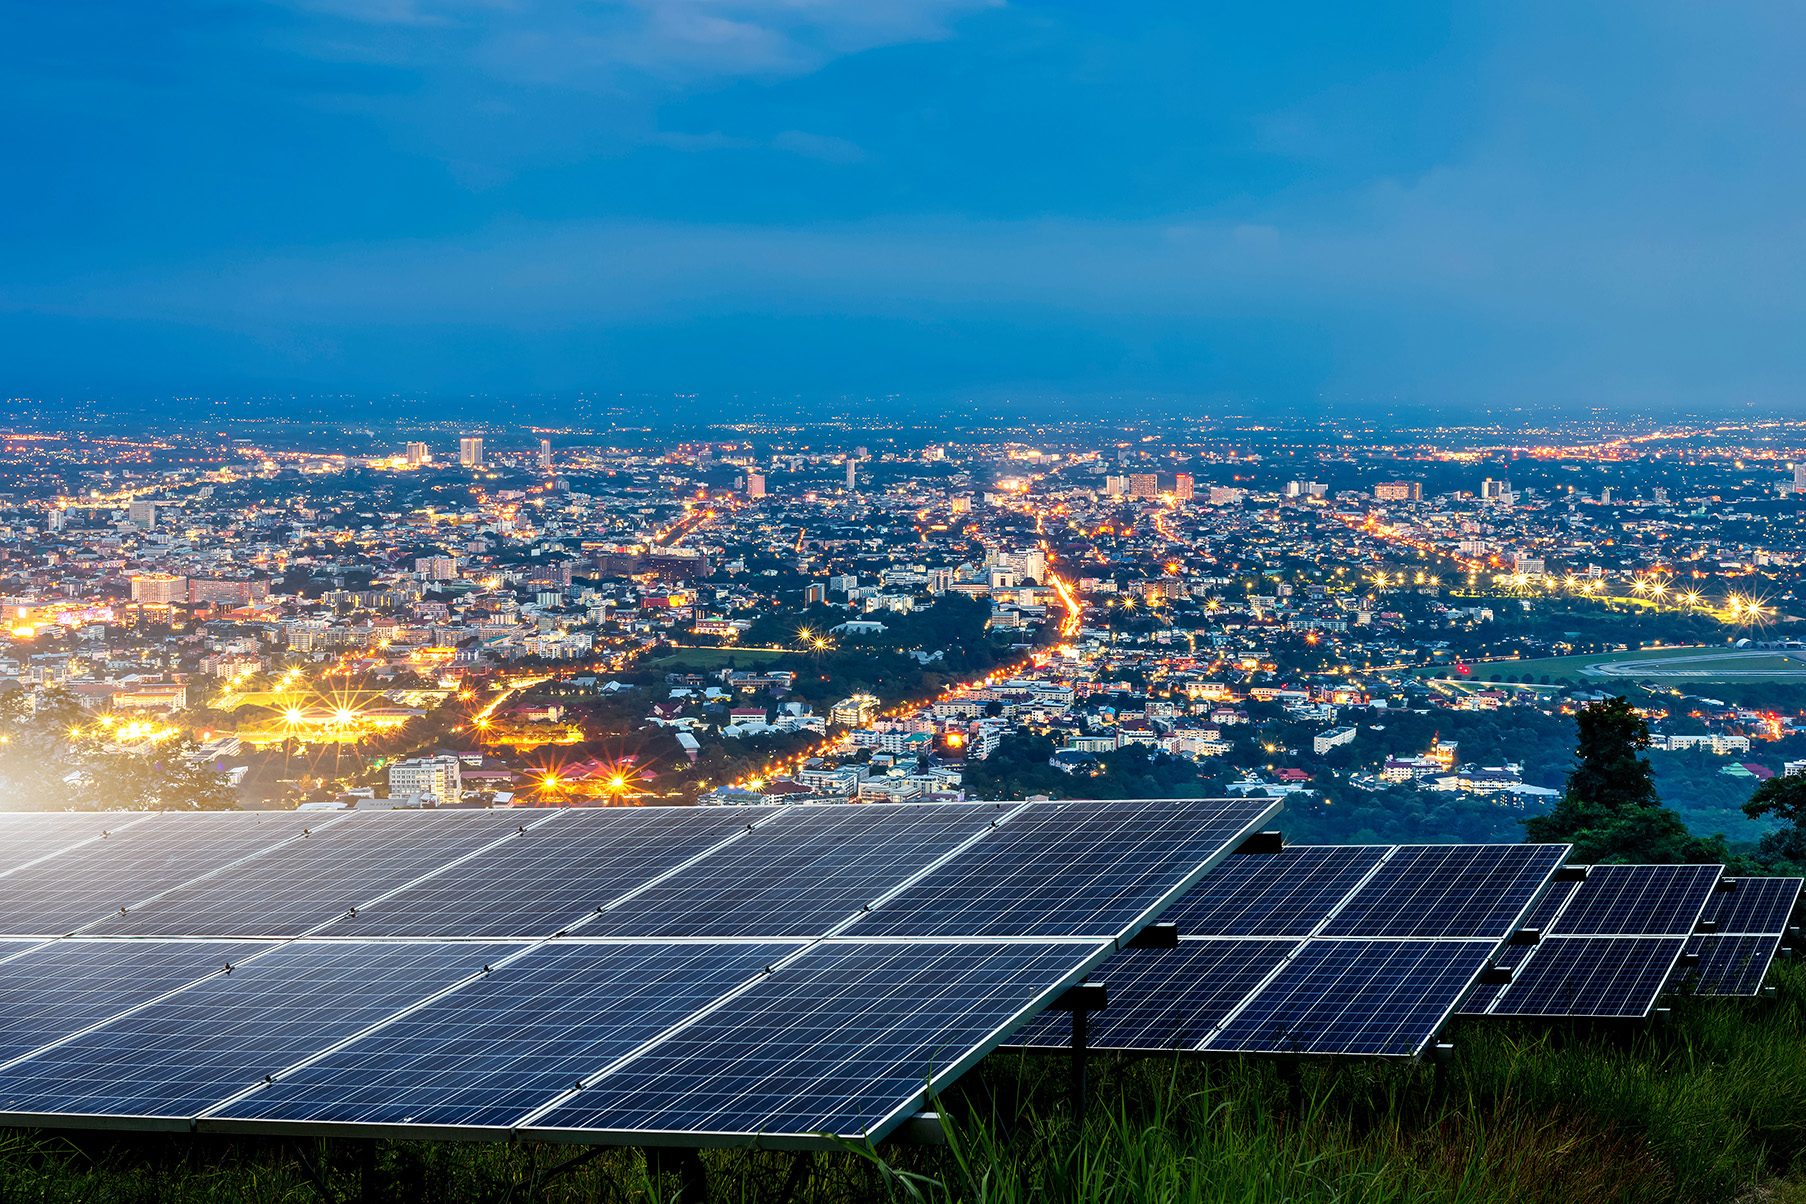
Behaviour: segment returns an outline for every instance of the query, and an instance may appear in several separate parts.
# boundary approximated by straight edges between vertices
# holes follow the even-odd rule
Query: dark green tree
[[[1767,866],[1797,866],[1806,864],[1806,775],[1795,774],[1770,778],[1759,785],[1741,809],[1752,818],[1772,818],[1783,821],[1787,826],[1763,836],[1756,856]]]
[[[1651,745],[1647,724],[1621,696],[1585,706],[1579,713],[1577,758],[1563,797],[1549,813],[1525,820],[1527,837],[1537,843],[1572,843],[1576,860],[1584,862],[1676,863],[1724,861],[1729,858],[1722,837],[1700,838],[1689,833],[1679,816],[1660,802],[1654,784],[1652,767],[1642,752]]]

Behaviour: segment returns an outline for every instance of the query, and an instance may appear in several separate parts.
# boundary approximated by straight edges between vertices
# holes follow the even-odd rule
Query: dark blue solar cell
[[[108,919],[155,896],[279,844],[298,839],[307,826],[333,822],[295,812],[214,812],[197,814],[161,813],[139,822],[121,823],[104,838],[80,843],[0,877],[0,935],[63,935]]]
[[[1092,966],[1107,946],[1073,942],[862,942],[835,940],[815,948],[590,1085],[574,1098],[537,1118],[525,1129],[623,1135],[657,1132],[721,1137],[822,1135],[877,1139],[921,1105],[927,1088],[955,1078],[1006,1030]]]
[[[1310,941],[1201,1048],[1210,1051],[1385,1056],[1415,1056],[1427,1046],[1489,961],[1491,945],[1481,940],[1321,940]]]
[[[1333,912],[1388,852],[1387,846],[1290,846],[1277,853],[1236,855],[1225,859],[1180,900],[1161,914],[1159,922],[1176,924],[1182,936],[1301,936],[1309,934]]]
[[[1275,805],[1266,800],[1161,801],[1032,803],[966,850],[861,920],[850,932],[860,936],[1115,936],[1128,932],[1197,880],[1202,871],[1273,813]]]
[[[801,947],[792,943],[608,944],[575,942],[549,943],[261,1089],[216,1114],[225,1118],[397,1125],[508,1127],[714,1000],[765,972],[765,967]]]
[[[0,876],[30,863],[125,826],[146,821],[150,816],[144,813],[0,812]]]
[[[1520,919],[1569,851],[1566,845],[1420,845],[1398,847],[1379,869],[1322,928],[1323,935],[1373,937],[1487,937],[1502,940],[1518,927]]]
[[[242,962],[229,974],[218,974],[0,1071],[0,1113],[14,1116],[73,1115],[184,1119],[390,1016],[519,947],[479,944],[308,942],[288,945]]]
[[[1715,933],[1740,935],[1783,934],[1788,929],[1801,890],[1802,878],[1745,877],[1735,879],[1735,889],[1714,891],[1707,904],[1702,918],[1715,922]]]
[[[66,939],[29,946],[30,952],[0,962],[0,1057],[1,1064],[82,1030],[169,991],[221,972],[228,963],[269,947],[240,942],[138,941],[121,942]]]
[[[1685,947],[1686,937],[1552,937],[1546,937],[1514,972],[1514,981],[1500,992],[1489,1014],[1553,1017],[1645,1017],[1653,1007]]]
[[[818,936],[841,924],[933,862],[985,830],[1006,811],[992,804],[839,805],[795,807],[581,926],[583,936]]]
[[[223,873],[184,886],[93,928],[102,935],[297,936],[517,831],[520,826],[545,817],[497,811],[396,811],[355,812],[303,839],[290,840]]]
[[[1552,928],[1559,935],[1690,935],[1723,870],[1717,865],[1594,865]]]
[[[1771,934],[1753,935],[1697,935],[1688,942],[1687,951],[1697,956],[1697,965],[1681,967],[1673,980],[1678,987],[1702,995],[1729,996],[1752,996],[1758,994],[1780,944],[1780,936]]]
[[[649,807],[566,811],[548,823],[532,825],[516,839],[501,840],[476,856],[434,874],[320,931],[322,935],[465,937],[550,936],[770,815],[770,808],[701,808]]]
[[[1104,984],[1108,1007],[1089,1015],[1087,1043],[1091,1048],[1127,1050],[1193,1049],[1300,944],[1293,939],[1184,939],[1173,949],[1129,950],[1116,955],[1089,976],[1088,982]],[[1067,1012],[1042,1012],[1012,1044],[1020,1046],[1068,1048],[1071,1040],[1071,1017]]]

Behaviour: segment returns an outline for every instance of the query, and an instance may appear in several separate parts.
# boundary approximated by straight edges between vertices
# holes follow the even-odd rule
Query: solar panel
[[[1300,944],[1296,939],[1182,939],[1175,949],[1131,949],[1115,955],[1088,979],[1106,987],[1108,1007],[1089,1016],[1087,1044],[1100,1049],[1156,1051],[1194,1048]],[[1065,1048],[1071,1044],[1071,1016],[1060,1012],[1047,1012],[1037,1016],[1011,1044],[1024,1047]]]
[[[1042,803],[1024,805],[988,835],[860,920],[852,931],[861,936],[1043,936],[1113,935],[1129,932],[1222,857],[1244,835],[1278,809],[1268,800],[1154,801]]]
[[[1648,1016],[1687,944],[1686,937],[1614,937],[1550,936],[1515,970],[1513,982],[1498,992],[1487,1013],[1497,1016],[1635,1018]]]
[[[1322,935],[1365,937],[1489,937],[1499,941],[1509,935],[1570,850],[1568,845],[1419,845],[1398,847],[1323,927]]]
[[[263,850],[297,838],[310,825],[336,822],[294,812],[214,812],[181,814],[163,813],[113,830],[109,836],[78,845],[0,877],[0,933],[8,935],[59,936],[85,927],[191,880]]]
[[[1316,929],[1387,856],[1387,846],[1289,846],[1278,852],[1231,857],[1209,873],[1178,902],[1161,914],[1161,922],[1174,924],[1182,935],[1219,936],[1304,936]]]
[[[212,1114],[216,1119],[506,1128],[719,997],[764,972],[767,965],[802,947],[793,943],[599,943],[564,941],[544,945],[318,1061],[277,1077],[274,1083]]]
[[[1415,1056],[1425,1048],[1488,963],[1492,949],[1488,942],[1469,940],[1334,940],[1310,940],[1201,1047],[1208,1051],[1386,1056]]]
[[[473,943],[302,942],[282,946],[74,1038],[0,1070],[0,1123],[32,1124],[76,1116],[183,1120],[236,1092],[382,1020],[519,947]]]
[[[0,876],[86,840],[98,838],[109,830],[144,821],[150,817],[144,813],[71,813],[53,812],[21,813],[0,813]]]
[[[1692,932],[1723,870],[1719,865],[1595,865],[1554,924],[1553,931],[1563,935],[1682,935]]]
[[[1748,935],[1703,935],[1690,938],[1686,951],[1699,959],[1695,965],[1683,968],[1676,976],[1677,985],[1696,994],[1718,996],[1753,996],[1759,994],[1768,970],[1778,950],[1781,937],[1773,934]]]
[[[1742,877],[1734,880],[1734,889],[1716,891],[1710,896],[1702,918],[1714,922],[1714,932],[1721,934],[1785,934],[1788,928],[1801,891],[1802,879],[1782,877]]]
[[[950,1081],[986,1050],[1001,1032],[1082,975],[1109,947],[1085,942],[983,941],[864,942],[836,939],[817,946],[530,1122],[524,1132],[583,1139],[632,1140],[636,1135],[677,1132],[695,1140],[808,1138],[817,1135],[878,1139],[921,1104],[928,1088]]]
[[[30,952],[0,962],[0,1016],[7,1018],[0,1028],[0,1065],[166,993],[221,971],[227,963],[265,947],[238,942],[154,941],[115,942],[68,939],[28,946]]]
[[[518,839],[502,840],[470,860],[440,871],[321,930],[323,935],[469,937],[551,936],[624,894],[771,815],[770,808],[647,808],[564,811],[550,822],[529,827]]]
[[[709,863],[768,829],[735,830],[669,874],[682,887],[695,867],[715,869],[709,890],[676,891],[661,900],[674,916],[695,907],[709,928],[779,922],[815,928],[813,943],[711,937],[640,940],[575,936],[516,940],[328,937],[306,932],[155,997],[135,997],[91,1027],[71,1026],[0,1068],[0,1123],[166,1128],[351,1126],[358,1132],[492,1133],[540,1120],[578,1141],[694,1138],[670,1125],[705,1126],[709,1140],[736,1141],[774,1130],[789,1144],[833,1144],[822,1132],[881,1137],[922,1099],[925,1081],[947,1082],[1089,970],[1276,808],[1271,802],[1228,801],[799,808],[769,818],[768,862],[740,857]],[[597,842],[597,891],[616,870],[633,879],[620,904],[654,894],[650,826],[740,825],[762,813],[736,810],[653,820],[628,811],[593,820],[546,813],[356,813],[133,907],[108,928],[194,928],[188,941],[86,937],[46,946],[207,947],[207,933],[290,935],[325,909],[393,902],[428,882],[515,895],[485,914],[506,925],[539,913],[541,883],[581,879],[584,858],[569,855],[541,880],[488,873],[489,859],[552,832],[612,823],[641,836]],[[897,902],[898,938],[820,937],[825,918],[873,920]],[[1032,926],[1077,931],[1074,939],[1022,937]],[[172,816],[145,824],[180,829],[206,816]],[[911,926],[947,927],[954,939],[915,937]]]
[[[584,936],[800,936],[825,934],[938,859],[983,833],[1007,810],[992,804],[905,804],[885,805],[827,805],[790,808],[735,841],[582,926]]]
[[[523,824],[550,818],[499,811],[377,811],[352,814],[304,839],[287,842],[228,872],[189,884],[93,928],[101,935],[296,936],[514,832]]]

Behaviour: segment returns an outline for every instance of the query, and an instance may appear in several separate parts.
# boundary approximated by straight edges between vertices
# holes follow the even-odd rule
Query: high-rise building
[[[1128,477],[1124,475],[1117,475],[1113,474],[1105,476],[1105,496],[1118,497],[1126,496],[1128,489]]]
[[[538,466],[542,472],[549,472],[552,467],[552,445],[549,439],[542,438],[539,443]]]
[[[136,500],[129,503],[128,510],[128,519],[133,525],[146,529],[154,528],[157,524],[158,501],[152,500]]]
[[[1422,499],[1422,482],[1412,481],[1396,481],[1376,484],[1373,490],[1374,499],[1381,501],[1418,501]]]
[[[457,804],[462,798],[461,769],[458,756],[441,755],[430,757],[398,760],[390,764],[388,772],[389,798],[394,799],[431,799],[442,804]]]
[[[159,572],[133,574],[130,579],[130,597],[133,602],[150,605],[164,605],[185,601],[187,596],[187,577]]]
[[[479,436],[465,436],[460,439],[459,463],[462,467],[475,469],[483,467],[483,438]]]
[[[410,468],[420,468],[431,461],[431,453],[426,443],[419,441],[411,441],[406,444],[405,454],[406,462]]]
[[[1508,497],[1511,491],[1508,481],[1486,478],[1482,483],[1480,496],[1483,501],[1500,501]]]
[[[1326,497],[1328,486],[1323,483],[1298,480],[1293,480],[1286,485],[1284,491],[1284,497],[1288,499],[1321,499]]]
[[[845,463],[845,487],[848,492],[857,492],[857,460],[852,456],[848,456]]]
[[[1132,473],[1128,479],[1128,497],[1140,499],[1152,499],[1158,497],[1158,475],[1154,473]]]
[[[1191,501],[1194,495],[1194,478],[1192,474],[1182,472],[1175,475],[1174,497],[1179,501]]]
[[[766,496],[766,477],[762,472],[748,471],[745,475],[745,492],[748,499],[759,499]]]

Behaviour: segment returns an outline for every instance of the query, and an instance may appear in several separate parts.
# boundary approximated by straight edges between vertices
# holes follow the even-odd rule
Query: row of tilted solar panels
[[[1718,867],[1565,867],[1565,846],[1431,846],[1268,849],[1250,837],[1274,812],[1264,800],[612,810],[608,811],[0,816],[0,1123],[254,1131],[355,1132],[491,1138],[523,1133],[583,1142],[823,1144],[829,1138],[879,1139],[998,1044],[1063,1044],[1068,1021],[1041,1014],[1079,981],[1105,981],[1110,1005],[1092,1020],[1092,1045],[1129,1049],[1408,1055],[1423,1051],[1452,1013],[1639,1015],[1677,981],[1702,990],[1753,992],[1788,927],[1798,880],[1721,881]],[[1178,926],[1172,948],[1141,948],[1156,917]]]

